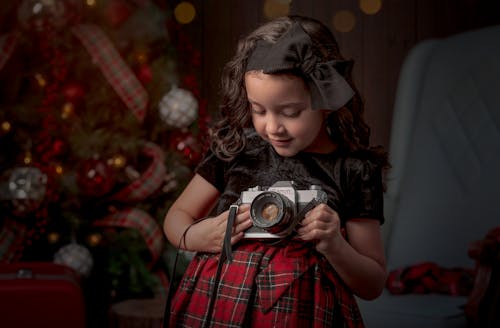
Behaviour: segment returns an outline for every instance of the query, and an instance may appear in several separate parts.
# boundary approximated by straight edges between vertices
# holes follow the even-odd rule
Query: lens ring
[[[283,195],[277,192],[271,191],[265,191],[256,196],[251,203],[250,213],[254,226],[261,228],[271,233],[278,233],[284,231],[289,227],[290,221],[294,216],[295,208],[293,202]]]

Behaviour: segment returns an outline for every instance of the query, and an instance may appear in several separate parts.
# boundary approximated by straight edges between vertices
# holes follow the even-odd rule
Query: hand
[[[191,229],[195,230],[191,235],[188,231],[188,236],[186,237],[189,247],[189,238],[199,238],[200,250],[206,252],[217,253],[221,252],[224,240],[229,214],[229,210],[228,210],[215,217],[206,219],[194,225]],[[252,222],[250,218],[250,207],[247,203],[238,207],[238,211],[233,226],[231,237],[231,246],[243,238],[245,229],[246,230],[252,226]]]
[[[338,241],[343,237],[341,233],[340,221],[338,213],[325,204],[320,204],[308,212],[300,224],[302,226],[297,230],[298,234],[298,237],[305,241],[315,242],[315,246],[318,251],[319,252],[325,255],[334,252]]]

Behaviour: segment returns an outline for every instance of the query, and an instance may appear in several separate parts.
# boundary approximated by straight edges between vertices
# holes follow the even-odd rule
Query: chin
[[[299,151],[298,151],[294,149],[290,149],[275,147],[273,147],[277,154],[278,154],[283,157],[291,157],[297,155]]]

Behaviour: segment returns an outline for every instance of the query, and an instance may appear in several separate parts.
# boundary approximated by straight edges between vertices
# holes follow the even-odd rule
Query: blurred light
[[[23,161],[25,165],[26,164],[27,165],[32,163],[32,157],[31,152],[27,151],[25,154]]]
[[[136,59],[139,64],[144,64],[148,62],[148,54],[145,52],[141,52],[143,51],[136,53]]]
[[[337,31],[345,33],[353,30],[356,24],[356,20],[355,16],[351,11],[347,10],[341,10],[337,12],[334,14],[332,21],[334,27]]]
[[[58,242],[60,237],[59,233],[55,232],[52,232],[47,235],[47,239],[49,243],[54,244]]]
[[[42,74],[38,73],[35,74],[35,79],[36,79],[39,86],[43,88],[44,87],[45,87],[47,83],[45,79]]]
[[[85,2],[87,6],[92,7],[94,7],[95,6],[97,1],[95,0],[86,0]]]
[[[292,1],[274,0],[266,0],[264,4],[264,6],[263,11],[265,16],[269,19],[271,19],[279,17],[288,15],[290,11],[290,2]]]
[[[2,131],[6,133],[7,133],[11,130],[11,126],[10,122],[6,121],[4,121],[3,123],[2,121],[1,127]]]
[[[191,22],[192,22],[195,17],[196,13],[195,7],[189,2],[185,1],[182,1],[184,2],[181,2],[175,7],[174,11],[174,15],[177,21],[182,24],[187,24]]]
[[[57,164],[54,169],[55,171],[58,175],[62,175],[64,171],[63,167],[61,166],[63,165]]]
[[[115,155],[115,156],[111,158],[108,162],[108,165],[112,166],[116,168],[123,168],[126,164],[126,158],[122,155]]]
[[[74,112],[74,106],[72,103],[68,102],[66,102],[63,106],[62,112],[61,114],[61,118],[64,119],[68,119]]]
[[[360,8],[365,14],[370,15],[376,14],[381,9],[382,5],[382,0],[359,0],[359,6]]]
[[[102,239],[102,235],[98,233],[92,233],[94,234],[90,234],[87,239],[90,246],[94,247],[99,245]]]

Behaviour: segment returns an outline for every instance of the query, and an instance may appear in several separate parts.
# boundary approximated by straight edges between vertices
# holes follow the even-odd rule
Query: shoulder
[[[375,154],[367,150],[363,150],[365,151],[360,151],[344,155],[344,166],[346,170],[357,172],[368,171],[381,171],[383,167],[383,163],[379,161]]]
[[[353,188],[361,183],[361,184],[380,185],[384,190],[383,183],[383,173],[384,165],[377,160],[378,159],[371,154],[366,152],[358,152],[343,156],[339,168],[340,173],[347,188]]]

